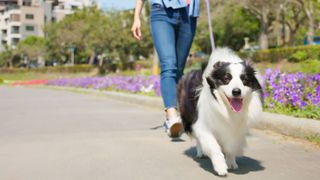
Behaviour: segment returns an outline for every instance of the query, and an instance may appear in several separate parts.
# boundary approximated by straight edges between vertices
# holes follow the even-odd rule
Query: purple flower
[[[124,91],[134,93],[143,92],[148,93],[152,91],[158,96],[160,96],[160,81],[159,76],[107,76],[103,77],[95,77],[73,78],[57,79],[48,81],[47,85],[62,86],[66,86],[86,88],[101,89],[107,89],[111,90]]]
[[[320,74],[309,75],[302,73],[294,73],[290,74],[282,73],[278,70],[267,69],[262,79],[264,80],[262,84],[264,92],[263,96],[267,101],[266,107],[271,109],[280,107],[294,111],[307,108],[320,108]],[[123,91],[133,93],[150,93],[161,97],[160,84],[160,76],[144,76],[140,75],[132,76],[123,76],[109,75],[111,76],[99,77],[67,78],[48,81],[47,85],[64,86],[98,89],[101,90],[108,90]]]
[[[268,99],[272,102],[276,102],[283,106],[287,108],[292,107],[298,109],[304,109],[308,106],[313,107],[318,107],[320,100],[320,74],[313,75],[309,75],[301,73],[285,74],[286,73],[281,74],[279,70],[274,71],[270,69],[267,69],[263,78],[265,80],[263,88],[264,90],[264,98]],[[268,105],[269,108],[273,108],[273,106]]]

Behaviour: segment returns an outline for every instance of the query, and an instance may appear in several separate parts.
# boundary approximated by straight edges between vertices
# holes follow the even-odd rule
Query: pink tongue
[[[242,104],[242,99],[241,99],[234,98],[230,100],[230,105],[231,103],[232,109],[236,112],[237,112],[241,111],[243,103]]]

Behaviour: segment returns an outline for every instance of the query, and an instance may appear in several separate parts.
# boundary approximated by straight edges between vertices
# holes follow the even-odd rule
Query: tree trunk
[[[312,45],[313,44],[314,44],[313,38],[314,36],[314,21],[312,16],[311,15],[309,19],[308,17],[308,36],[307,34],[308,44]]]
[[[89,63],[91,66],[94,62],[94,60],[96,56],[96,53],[93,51],[92,50],[90,58]]]
[[[308,3],[304,5],[304,10],[308,19],[308,32],[307,36],[308,44],[312,44],[311,45],[315,42],[313,42],[314,30],[314,20],[313,13],[314,15],[313,10],[313,2],[310,0],[306,2]]]
[[[268,49],[269,44],[268,41],[268,29],[267,25],[268,19],[267,14],[268,13],[264,12],[263,11],[260,23],[260,27],[259,40],[259,45],[260,49]]]
[[[295,43],[295,37],[296,31],[290,30],[289,37],[288,45],[291,46],[293,46]]]
[[[105,64],[104,63],[105,54],[101,54],[103,55],[98,56],[99,63],[99,67],[101,67]]]
[[[8,62],[10,70],[12,67],[13,69],[13,57],[10,57]]]

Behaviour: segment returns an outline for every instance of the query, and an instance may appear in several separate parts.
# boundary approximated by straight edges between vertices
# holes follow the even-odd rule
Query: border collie
[[[241,59],[229,49],[225,48],[221,48],[214,51],[211,56],[208,63],[200,70],[194,70],[184,76],[180,81],[177,89],[179,109],[185,132],[194,137],[196,141],[197,157],[200,158],[204,156],[208,156],[213,164],[215,172],[220,176],[226,176],[229,169],[237,169],[236,157],[241,155],[246,142],[246,137],[248,123],[256,118],[262,111],[262,88],[258,81],[256,72],[252,66],[247,62]]]

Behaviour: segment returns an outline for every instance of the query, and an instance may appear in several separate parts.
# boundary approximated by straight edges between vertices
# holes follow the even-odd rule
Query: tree
[[[295,36],[296,34],[303,24],[306,18],[305,14],[303,12],[303,6],[295,0],[287,0],[281,5],[279,11],[282,11],[278,13],[283,17],[280,21],[289,28],[289,40],[288,44],[290,45],[294,45],[295,43]],[[285,30],[286,29],[282,30],[285,31]]]
[[[230,47],[235,50],[238,50],[242,48],[244,44],[244,38],[248,37],[252,40],[256,40],[258,36],[257,35],[259,32],[259,23],[258,19],[243,8],[243,6],[233,2],[234,1],[224,1],[218,0],[211,3],[211,14],[213,21],[213,29],[215,37],[215,43],[219,46],[226,46]],[[193,45],[193,50],[198,51],[202,51],[206,53],[210,53],[211,51],[209,36],[207,17],[202,14],[206,13],[202,13],[198,20],[198,24],[197,31]],[[207,11],[205,5],[202,5],[201,10],[203,12]]]
[[[47,35],[48,43],[47,44],[50,56],[59,58],[60,59],[64,59],[60,56],[68,56],[68,50],[71,47],[76,47],[76,55],[77,63],[81,63],[86,62],[93,65],[94,60],[97,56],[106,58],[120,65],[126,66],[125,65],[131,57],[140,58],[140,56],[147,57],[152,53],[152,43],[148,26],[144,25],[142,28],[144,35],[143,41],[137,43],[132,37],[130,29],[133,14],[132,10],[124,11],[112,11],[104,12],[95,7],[91,7],[76,11],[74,14],[68,16],[58,23],[46,25],[45,31]],[[141,23],[146,23],[147,19],[143,19]]]
[[[297,2],[301,5],[306,16],[308,20],[308,33],[307,35],[309,44],[313,44],[313,37],[315,33],[315,17],[319,16],[320,2],[317,0],[297,0]]]
[[[17,46],[17,49],[19,53],[23,53],[25,55],[30,59],[37,59],[38,57],[42,57],[45,55],[46,49],[46,41],[44,38],[35,36],[30,36],[25,39],[19,42]]]
[[[56,23],[46,24],[45,31],[47,35],[49,51],[51,57],[57,58],[64,61],[63,57],[67,57],[69,53],[70,49],[77,49],[77,63],[81,63],[81,61],[85,61],[90,56],[89,64],[93,64],[92,58],[93,60],[97,53],[101,52],[102,46],[106,45],[105,38],[107,33],[106,29],[107,24],[106,22],[107,18],[101,10],[94,6],[95,7],[90,7],[79,10],[72,14],[66,17],[60,22]]]
[[[269,1],[263,0],[243,0],[245,1],[241,1],[242,5],[258,19],[260,24],[259,37],[259,45],[261,49],[266,49],[269,47],[268,36],[269,33],[272,29],[272,24],[275,19],[276,10],[280,8],[280,6],[285,0],[267,0]]]
[[[0,67],[8,67],[13,68],[14,64],[13,63],[13,59],[15,55],[15,51],[7,46],[5,46],[5,50],[1,52],[0,53]]]

